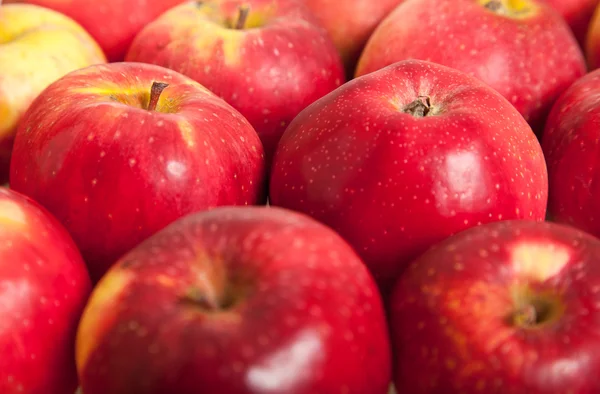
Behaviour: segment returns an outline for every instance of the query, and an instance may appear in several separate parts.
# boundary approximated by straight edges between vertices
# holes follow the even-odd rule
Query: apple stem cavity
[[[250,10],[250,6],[248,5],[243,5],[241,6],[240,6],[238,11],[239,11],[237,20],[234,26],[235,31],[236,30],[240,30],[244,29],[249,16]]]
[[[428,116],[431,111],[431,101],[429,96],[419,96],[418,98],[409,104],[405,108],[404,106],[403,112],[407,113],[415,117],[419,118]]]
[[[169,86],[167,83],[159,82],[154,81],[152,85],[151,90],[149,103],[147,109],[149,111],[155,111],[160,97],[165,88]]]

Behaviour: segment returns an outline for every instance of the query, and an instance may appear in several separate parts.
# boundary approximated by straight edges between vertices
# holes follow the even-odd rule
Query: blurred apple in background
[[[44,209],[28,198],[1,186],[0,193],[0,347],[2,354],[0,361],[0,392],[10,394],[16,393],[39,394],[55,393],[60,394],[70,394],[74,392],[78,384],[74,355],[77,326],[91,290],[91,284],[83,259],[66,230]]]
[[[136,38],[127,55],[126,60],[156,64],[170,68],[189,76],[223,98],[245,116],[257,131],[265,149],[267,165],[281,135],[290,121],[306,106],[342,84],[345,78],[341,60],[331,39],[302,2],[291,0],[214,0],[201,2],[189,2],[172,9],[147,26]]]
[[[423,394],[528,393],[543,394],[600,392],[600,382],[597,371],[600,367],[600,337],[597,333],[600,319],[600,240],[569,226],[557,224],[526,221],[503,221],[469,229],[437,245],[412,264],[395,287],[391,303],[390,321],[395,363],[395,381],[399,393]]]
[[[11,150],[18,122],[36,96],[51,83],[71,71],[94,64],[107,62],[99,47],[84,29],[71,19],[54,11],[31,5],[16,5],[0,5],[0,185],[8,181]]]
[[[538,136],[542,133],[546,117],[553,103],[565,89],[586,72],[585,60],[582,51],[565,21],[549,5],[537,0],[405,0],[379,25],[367,44],[357,67],[357,75],[363,75],[400,60],[412,58],[431,61],[455,68],[479,78],[499,92],[513,104],[530,124]]]
[[[600,67],[600,5],[595,10],[589,25],[585,49],[588,66],[590,70],[594,70]]]
[[[399,4],[405,0],[347,0],[342,3],[338,0],[303,0],[309,7],[322,25],[326,28],[339,52],[344,63],[348,79],[353,77],[357,61],[368,39],[379,23]]]
[[[100,1],[78,0],[4,0],[5,3],[27,3],[34,4],[55,10],[72,18],[83,26],[97,41],[111,62],[122,61],[128,48],[136,34],[146,25],[168,9],[186,0],[104,0]]]
[[[585,46],[586,38],[590,21],[596,7],[600,2],[599,0],[545,0],[545,2],[549,4],[559,12],[566,20],[578,41],[583,48]]]
[[[432,245],[461,230],[491,221],[511,219],[544,220],[547,200],[547,172],[541,148],[529,125],[508,101],[484,83],[457,70],[429,62],[415,60],[400,62],[351,81],[308,107],[290,125],[283,136],[275,156],[270,182],[270,204],[306,213],[332,227],[354,246],[373,273],[385,292],[409,262]]]
[[[303,215],[271,207],[222,207],[180,219],[134,248],[109,270],[95,289],[82,318],[77,337],[77,364],[83,392],[87,394],[160,394],[225,393],[229,394],[268,393],[312,394],[317,393],[352,393],[387,394],[391,379],[390,348],[388,330],[382,302],[372,277],[353,249],[329,228]]]
[[[549,178],[549,204],[548,209],[551,220],[572,225],[600,237],[600,173],[599,160],[600,156],[600,68],[588,74],[573,84],[557,101],[550,114],[542,140],[542,145],[548,166]]]
[[[24,117],[16,136],[11,167],[10,187],[32,197],[50,210],[69,230],[83,254],[95,282],[122,255],[138,243],[177,218],[187,213],[223,205],[251,205],[265,202],[265,167],[263,151],[259,138],[247,120],[227,103],[187,77],[159,66],[135,63],[113,63],[82,69],[71,73],[53,84],[36,99]]]

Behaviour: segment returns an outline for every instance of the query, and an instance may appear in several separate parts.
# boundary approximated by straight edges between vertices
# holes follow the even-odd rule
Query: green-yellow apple
[[[29,3],[52,9],[70,17],[83,26],[99,44],[110,62],[122,61],[129,46],[137,33],[146,25],[168,9],[186,0],[104,0],[100,1],[80,0],[3,0],[7,3]]]
[[[386,292],[403,270],[405,265],[432,245],[461,230],[491,221],[514,219],[544,220],[548,193],[546,165],[539,142],[526,121],[507,100],[484,83],[455,69],[419,60],[403,61],[350,81],[310,106],[297,116],[284,133],[275,155],[270,181],[270,204],[307,213],[333,228],[354,246]]]
[[[402,0],[344,0],[342,7],[339,0],[303,0],[309,7],[321,24],[325,27],[332,38],[343,60],[348,78],[353,76],[358,59],[368,39],[377,26]]]
[[[51,83],[71,71],[94,64],[107,62],[104,55],[96,42],[83,28],[71,19],[55,11],[32,5],[10,4],[12,5],[0,5],[0,184],[7,182],[10,157],[15,132],[20,119],[35,97]]]
[[[35,201],[5,187],[0,187],[0,352],[0,394],[73,394],[78,384],[75,360],[75,341],[78,324],[92,288],[89,276],[81,255],[69,234],[57,220]]]
[[[135,39],[127,55],[126,60],[156,64],[176,70],[201,83],[239,110],[250,122],[258,133],[264,146],[268,165],[279,139],[289,122],[305,107],[342,84],[345,78],[342,62],[331,39],[304,4],[293,0],[213,0],[198,2],[188,2],[172,9],[147,26]]]
[[[569,27],[562,17],[547,4],[539,0],[405,0],[380,24],[369,40],[357,66],[357,75],[363,75],[403,59],[422,59],[452,67],[479,78],[507,98],[521,113],[539,136],[543,130],[545,120],[554,102],[563,91],[586,72],[586,64],[582,51]]]
[[[85,310],[77,334],[76,358],[83,394],[268,394],[386,394],[391,380],[390,345],[383,304],[372,277],[353,249],[331,229],[301,214],[272,207],[222,207],[181,218],[133,249],[112,267],[95,289]]]
[[[263,150],[258,136],[246,119],[227,103],[196,82],[174,71],[154,65],[124,62],[92,66],[72,72],[52,84],[32,103],[17,131],[11,165],[10,186],[44,205],[67,227],[81,251],[95,282],[122,255],[141,241],[179,217],[188,213],[223,205],[250,205],[264,203],[266,178]]]

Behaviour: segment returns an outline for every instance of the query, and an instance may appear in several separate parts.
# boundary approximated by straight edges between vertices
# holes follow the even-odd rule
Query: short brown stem
[[[239,7],[238,12],[238,17],[236,22],[234,26],[234,29],[239,30],[241,30],[245,28],[246,24],[249,14],[250,10],[250,6],[248,5],[243,5]]]
[[[498,11],[503,8],[503,5],[501,1],[497,0],[491,0],[485,4],[484,7],[492,11]]]
[[[532,304],[527,304],[515,312],[513,319],[516,326],[521,327],[530,327],[536,325],[538,322],[538,313],[535,306]]]
[[[407,113],[415,117],[425,117],[430,113],[431,109],[431,102],[429,96],[419,96],[418,98],[409,104],[405,108],[404,106],[403,112]]]
[[[159,82],[153,82],[151,89],[149,103],[147,109],[149,111],[155,111],[160,97],[165,88],[169,86],[167,83]]]

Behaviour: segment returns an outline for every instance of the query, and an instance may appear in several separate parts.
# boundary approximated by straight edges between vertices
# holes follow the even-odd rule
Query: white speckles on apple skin
[[[488,222],[513,218],[544,220],[547,199],[547,173],[540,145],[531,129],[519,113],[500,95],[477,80],[445,67],[421,61],[407,61],[353,80],[305,109],[290,125],[284,134],[275,157],[270,183],[270,204],[304,212],[331,226],[356,248],[379,280],[392,282],[404,265],[431,245],[458,231]],[[436,114],[423,118],[416,118],[401,111],[405,106],[423,95],[429,96]]]
[[[541,135],[548,112],[560,93],[586,72],[586,64],[581,50],[564,20],[547,5],[536,1],[536,11],[529,16],[512,18],[490,12],[473,0],[404,0],[378,27],[371,37],[362,55],[358,66],[357,75],[363,75],[398,61],[408,59],[420,59],[434,62],[455,68],[480,79],[498,91],[513,104],[531,125],[537,134]]]
[[[600,267],[595,263],[600,257],[600,241],[592,236],[570,227],[553,223],[521,220],[491,223],[464,231],[436,245],[411,264],[395,288],[391,302],[391,323],[396,356],[395,380],[401,392],[420,392],[417,388],[429,383],[433,384],[428,393],[445,393],[451,387],[453,391],[476,392],[480,382],[503,386],[502,392],[515,392],[526,386],[533,393],[576,392],[593,392],[599,388],[597,380],[588,378],[600,363],[600,343],[597,324],[600,312],[592,306],[597,305],[600,293],[591,290],[600,286]],[[532,328],[511,325],[507,320],[522,304],[535,299],[548,301],[556,313],[548,315],[550,320]],[[529,266],[538,270],[537,276],[522,268],[524,259],[535,261],[538,256],[542,264]],[[453,263],[459,255],[465,272],[454,270]],[[530,256],[515,254],[515,247],[524,248]],[[439,362],[452,357],[452,368]],[[561,251],[554,262],[550,249]],[[434,358],[432,349],[434,345],[438,351]],[[429,374],[418,374],[426,367]]]
[[[121,259],[107,275],[107,280],[125,270],[135,277],[124,296],[114,300],[106,307],[119,311],[115,323],[102,337],[94,338],[96,350],[82,372],[82,388],[89,394],[106,393],[123,394],[140,386],[137,370],[143,365],[157,393],[186,392],[200,384],[211,392],[244,393],[286,388],[287,392],[337,392],[344,387],[352,393],[386,394],[390,379],[390,353],[383,304],[371,275],[349,245],[330,229],[303,215],[277,208],[239,208],[217,208],[180,219],[144,242]],[[205,296],[220,301],[234,296],[232,305],[212,311],[182,300],[190,288],[201,290]],[[194,364],[194,376],[181,375],[182,370]],[[118,367],[120,379],[104,379]],[[305,261],[316,260],[313,268],[307,269]],[[136,334],[143,328],[147,333],[143,338]],[[108,360],[120,360],[118,366]]]

